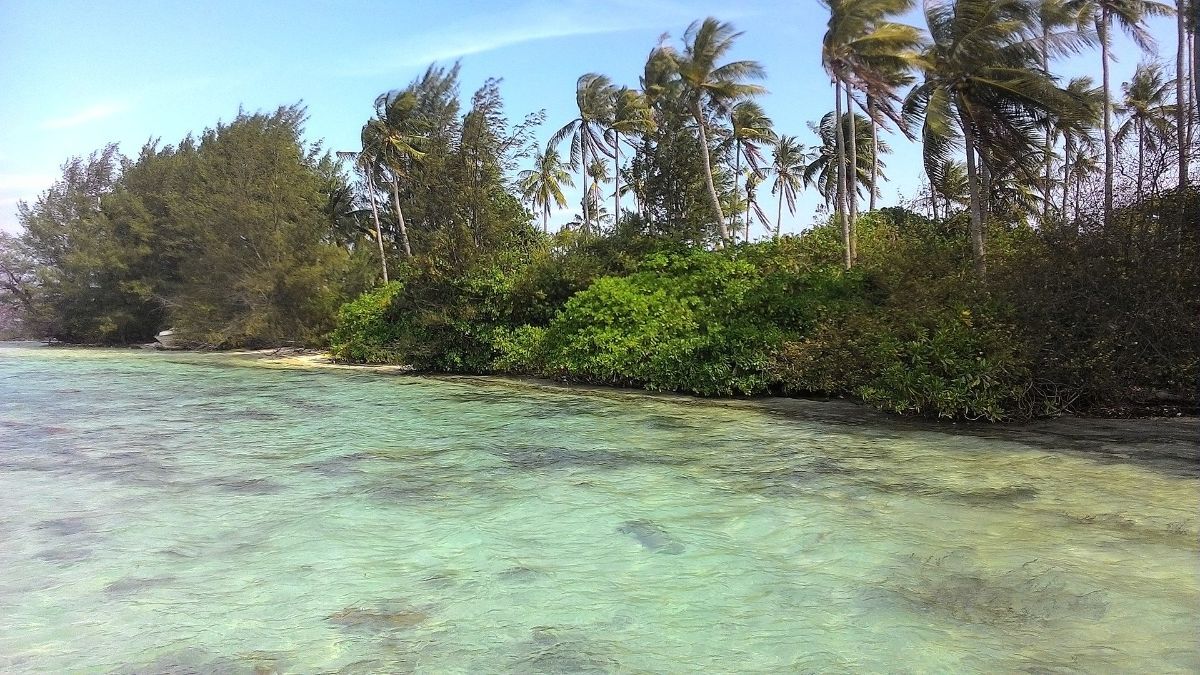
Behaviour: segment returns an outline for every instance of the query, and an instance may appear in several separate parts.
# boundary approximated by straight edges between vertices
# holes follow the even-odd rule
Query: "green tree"
[[[1122,84],[1123,99],[1117,104],[1116,111],[1125,118],[1113,135],[1114,146],[1119,149],[1132,137],[1136,139],[1137,149],[1137,199],[1144,197],[1145,152],[1156,152],[1160,147],[1176,140],[1175,129],[1172,122],[1175,116],[1175,106],[1170,99],[1175,82],[1166,76],[1160,63],[1144,62],[1137,66],[1131,80]]]
[[[1041,157],[1042,132],[1054,117],[1081,117],[1082,103],[1057,85],[1051,76],[1036,66],[1040,55],[1035,41],[1026,39],[1032,26],[1036,26],[1036,10],[1023,0],[959,0],[953,4],[933,2],[924,7],[932,41],[918,60],[923,79],[907,96],[903,108],[908,117],[922,120],[923,152],[926,172],[934,182],[960,140],[965,150],[970,202],[970,236],[976,271],[981,277],[986,271],[984,225],[990,214],[991,184],[1001,165],[1035,185],[1040,172],[1029,161]],[[1077,46],[1077,38],[1063,37],[1052,45],[1058,51]]]
[[[865,108],[875,123],[883,112],[893,112],[892,101],[898,101],[897,89],[911,80],[907,75],[915,60],[916,50],[923,44],[920,32],[914,27],[888,20],[910,9],[913,0],[824,0],[830,15],[822,42],[822,64],[833,80],[835,93],[835,113],[837,120],[842,117],[842,94],[844,90],[847,114],[853,114],[856,103],[853,92],[860,91],[867,95],[872,104]],[[854,222],[857,212],[856,172],[846,172],[847,157],[858,157],[856,124],[845,129],[836,128],[839,178],[837,208],[843,232],[844,261],[847,268],[852,266],[855,256]]]
[[[734,156],[734,188],[737,192],[737,181],[742,176],[741,161],[745,158],[749,174],[760,174],[765,161],[760,146],[774,143],[778,137],[774,130],[772,121],[756,101],[742,101],[733,106],[730,115],[730,128],[729,139],[732,143]],[[749,196],[747,192],[747,204],[744,239],[749,242],[750,214]]]
[[[764,87],[747,81],[765,78],[765,71],[757,61],[739,60],[720,63],[732,49],[736,40],[742,33],[736,31],[733,26],[710,17],[691,24],[684,34],[684,50],[670,53],[683,87],[685,101],[695,123],[699,138],[706,185],[722,246],[729,241],[729,233],[714,180],[709,140],[709,112],[724,116],[735,103],[766,93]]]
[[[572,167],[579,170],[583,179],[582,187],[585,197],[583,221],[589,223],[591,215],[586,204],[589,189],[588,176],[591,166],[589,158],[607,154],[607,144],[604,139],[605,130],[612,124],[615,87],[607,76],[589,73],[578,78],[576,89],[576,103],[579,116],[567,123],[552,136],[549,144],[554,148],[570,136],[570,160]]]
[[[777,217],[775,227],[775,238],[780,236],[783,205],[786,200],[789,213],[794,215],[797,190],[802,190],[804,183],[803,179],[806,158],[803,146],[794,136],[781,136],[774,145],[772,155],[771,172],[774,177],[772,193],[778,195]]]
[[[854,113],[853,122],[857,136],[872,140],[872,143],[856,146],[857,153],[853,172],[846,166],[838,168],[839,156],[836,139],[838,134],[834,122],[834,113],[830,112],[823,116],[819,124],[809,126],[818,134],[821,144],[816,148],[804,170],[804,184],[814,185],[822,196],[827,206],[833,205],[837,196],[837,177],[839,173],[845,174],[854,173],[857,178],[855,182],[856,190],[878,191],[876,181],[888,179],[882,171],[887,166],[873,153],[891,153],[891,146],[885,141],[875,141],[874,136],[877,130],[868,118]],[[851,115],[842,114],[842,137],[848,136],[851,123]]]
[[[392,204],[396,217],[400,241],[406,257],[412,258],[412,250],[400,197],[400,181],[410,175],[414,164],[420,161],[425,154],[420,148],[424,139],[416,128],[418,99],[412,90],[382,94],[375,101],[376,114],[363,129],[363,146],[371,161],[370,165],[391,188]]]
[[[612,136],[611,140],[614,164],[614,222],[619,222],[621,214],[620,199],[623,190],[620,181],[622,169],[621,162],[621,141],[655,132],[657,125],[653,113],[645,96],[639,91],[623,87],[613,92],[613,116],[609,129]]]
[[[563,163],[556,149],[549,147],[543,152],[538,152],[534,158],[534,169],[522,171],[518,176],[519,185],[523,198],[528,201],[541,212],[543,221],[543,231],[548,234],[548,221],[551,205],[564,209],[568,203],[562,191],[562,185],[573,186],[573,182],[568,171],[568,167]]]

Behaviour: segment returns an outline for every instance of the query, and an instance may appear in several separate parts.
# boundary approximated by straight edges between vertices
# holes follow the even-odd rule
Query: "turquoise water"
[[[1199,477],[1187,459],[1131,460],[1131,454],[1187,455],[1194,447],[1195,422],[1145,422],[1109,428],[1078,420],[1018,432],[900,424],[839,404],[793,403],[786,412],[751,404],[726,405],[607,392],[557,390],[512,383],[273,368],[233,356],[7,346],[0,352],[0,672],[896,672],[1194,672],[1200,668]]]

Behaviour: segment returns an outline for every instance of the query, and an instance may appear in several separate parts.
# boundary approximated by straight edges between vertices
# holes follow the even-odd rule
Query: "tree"
[[[762,144],[773,144],[778,138],[773,128],[773,123],[756,101],[742,101],[733,106],[730,116],[730,131],[729,138],[732,143],[735,160],[734,175],[735,193],[737,189],[737,182],[741,175],[741,162],[744,156],[750,175],[760,174],[762,166],[765,162],[760,146]],[[745,224],[745,240],[749,241],[750,233],[749,204],[747,204],[747,216]]]
[[[340,152],[336,155],[341,159],[352,159],[357,169],[366,179],[366,185],[374,227],[374,237],[376,241],[379,255],[383,282],[386,286],[389,282],[389,277],[386,252],[384,243],[377,202],[377,196],[373,176],[373,171],[367,162],[366,155],[361,152]]]
[[[774,179],[772,194],[777,194],[779,201],[775,231],[775,237],[779,237],[781,232],[781,222],[783,205],[785,200],[790,214],[795,214],[795,201],[797,191],[803,189],[803,179],[806,158],[803,146],[795,136],[784,136],[779,138],[773,148],[771,169]]]
[[[1103,121],[1105,164],[1104,195],[1104,218],[1106,224],[1110,223],[1113,210],[1113,187],[1116,151],[1113,130],[1112,114],[1114,103],[1110,84],[1111,40],[1111,29],[1115,22],[1145,51],[1153,51],[1155,42],[1143,23],[1147,17],[1168,15],[1172,12],[1169,6],[1152,0],[1082,0],[1079,4],[1080,15],[1093,17],[1101,50],[1102,64],[1102,89],[1104,98]]]
[[[927,175],[936,183],[939,170],[947,165],[954,147],[961,142],[965,150],[970,202],[970,237],[976,272],[981,276],[986,272],[984,225],[990,214],[991,182],[1001,168],[1036,185],[1039,163],[1029,164],[1041,156],[1042,134],[1055,117],[1078,118],[1084,114],[1082,102],[1058,86],[1050,75],[1038,67],[1039,52],[1036,42],[1026,39],[1031,26],[1036,26],[1035,9],[1023,0],[959,0],[953,4],[934,2],[924,7],[932,41],[918,61],[923,79],[906,97],[903,110],[910,119],[922,121],[923,156]],[[1079,36],[1061,35],[1052,40],[1050,47],[1055,52],[1077,48],[1083,40]]]
[[[377,97],[375,103],[376,115],[363,129],[363,146],[372,167],[391,185],[392,199],[402,246],[407,258],[412,258],[412,251],[400,198],[400,180],[409,174],[413,164],[423,158],[425,153],[419,149],[424,139],[415,129],[418,101],[416,94],[410,89],[405,91],[388,93]]]
[[[815,186],[824,199],[827,206],[832,205],[837,197],[838,176],[853,173],[856,177],[856,191],[864,187],[873,192],[878,192],[877,181],[888,177],[880,170],[887,167],[874,153],[890,153],[892,148],[884,141],[874,139],[876,129],[867,118],[857,114],[853,115],[853,125],[857,130],[856,135],[871,139],[873,143],[856,146],[857,153],[854,170],[850,170],[849,165],[839,166],[840,156],[837,151],[836,132],[834,121],[835,114],[831,112],[823,116],[819,124],[809,126],[818,134],[821,141],[804,169],[804,183]],[[842,137],[848,137],[851,117],[844,113],[841,117]]]
[[[719,63],[731,51],[736,40],[742,33],[736,31],[732,25],[710,17],[690,24],[684,35],[684,48],[682,53],[672,52],[671,56],[683,88],[686,105],[694,120],[699,138],[706,184],[722,246],[729,241],[729,233],[715,184],[709,142],[709,112],[724,117],[736,103],[765,93],[765,88],[747,81],[765,78],[765,71],[758,62],[749,59]]]
[[[550,209],[552,204],[558,208],[565,208],[568,203],[562,191],[562,185],[573,186],[573,180],[555,148],[549,147],[543,152],[538,152],[534,158],[534,169],[522,171],[518,176],[518,184],[524,199],[528,201],[536,208],[541,210],[543,221],[543,231],[548,233],[548,220]]]
[[[1122,84],[1123,100],[1117,104],[1116,111],[1126,118],[1113,135],[1114,146],[1120,149],[1132,135],[1136,139],[1138,156],[1137,165],[1137,195],[1139,199],[1145,196],[1144,185],[1145,153],[1157,151],[1161,145],[1169,144],[1177,139],[1172,121],[1175,114],[1175,107],[1170,101],[1171,91],[1175,83],[1165,75],[1161,64],[1154,62],[1143,62],[1137,66],[1131,80]]]
[[[619,223],[621,213],[620,200],[622,189],[620,182],[621,170],[621,152],[620,145],[622,140],[654,132],[657,126],[653,113],[645,96],[638,91],[623,87],[614,91],[613,116],[609,129],[612,135],[612,142],[614,165],[614,217]]]
[[[1063,173],[1061,211],[1061,217],[1067,220],[1068,201],[1074,173],[1072,168],[1080,153],[1086,153],[1090,156],[1095,156],[1099,149],[1093,134],[1102,119],[1103,96],[1100,88],[1096,86],[1090,77],[1075,77],[1068,83],[1066,90],[1072,97],[1081,102],[1083,114],[1075,118],[1059,117],[1054,120],[1051,129],[1052,134],[1063,138],[1063,150],[1062,169]]]
[[[570,162],[572,167],[580,171],[583,179],[582,187],[585,196],[582,217],[584,224],[589,223],[591,214],[586,203],[586,197],[589,189],[588,174],[591,164],[589,156],[596,157],[607,153],[607,144],[604,140],[604,132],[612,122],[615,87],[607,76],[589,73],[578,78],[576,89],[576,102],[579,116],[566,124],[551,137],[550,146],[555,147],[570,136]]]
[[[896,90],[909,81],[907,74],[922,43],[920,32],[914,27],[886,20],[911,9],[913,0],[823,0],[830,13],[821,48],[822,64],[833,80],[835,99],[835,115],[839,120],[842,115],[842,94],[844,90],[847,114],[853,114],[856,102],[852,93],[858,89],[870,97],[871,104],[865,108],[874,122],[883,114],[890,113],[900,122],[891,103],[899,100]],[[851,267],[855,256],[854,221],[857,211],[856,174],[850,171],[839,176],[838,217],[842,226],[845,266]],[[849,136],[843,137],[843,129],[836,127],[837,138],[838,170],[847,165],[846,157],[858,156],[856,125],[849,125]]]

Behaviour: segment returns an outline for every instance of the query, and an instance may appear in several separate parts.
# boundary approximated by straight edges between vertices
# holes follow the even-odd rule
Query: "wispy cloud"
[[[61,129],[75,127],[112,116],[128,109],[128,104],[113,102],[103,102],[88,107],[66,116],[46,120],[40,126],[44,129]]]
[[[745,10],[720,9],[715,2],[684,3],[650,0],[613,0],[606,2],[569,0],[551,3],[533,1],[510,7],[501,14],[476,14],[468,21],[460,21],[431,30],[409,33],[396,43],[379,48],[365,58],[360,55],[344,74],[357,75],[375,75],[486,52],[536,41],[586,35],[596,35],[676,25],[693,19],[705,12],[704,5],[710,5],[725,18],[747,14]]]

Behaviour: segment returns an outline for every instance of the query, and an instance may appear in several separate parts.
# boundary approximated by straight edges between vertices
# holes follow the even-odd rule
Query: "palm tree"
[[[1114,21],[1145,51],[1150,52],[1154,50],[1155,41],[1143,23],[1146,17],[1169,15],[1172,11],[1169,6],[1152,0],[1080,0],[1078,8],[1081,16],[1090,16],[1095,24],[1101,50],[1102,62],[1102,87],[1104,98],[1104,121],[1103,126],[1105,158],[1104,199],[1104,218],[1106,224],[1110,222],[1113,209],[1113,187],[1116,150],[1113,135],[1112,112],[1114,104],[1110,84],[1110,69],[1111,29]]]
[[[408,175],[409,167],[425,155],[419,148],[424,138],[414,131],[417,121],[416,109],[418,104],[416,95],[412,91],[384,94],[375,100],[376,116],[368,121],[363,130],[363,146],[370,149],[374,164],[392,188],[393,205],[396,212],[402,246],[407,257],[412,257],[408,234],[399,196],[400,189],[399,185],[400,179]]]
[[[747,174],[745,189],[747,194],[746,205],[746,232],[745,241],[749,241],[749,226],[752,219],[752,215],[757,217],[759,221],[765,226],[769,233],[771,230],[769,220],[756,198],[758,186],[765,180],[765,173],[752,171]]]
[[[721,246],[729,240],[729,233],[715,186],[710,154],[707,109],[722,116],[736,103],[765,93],[764,87],[746,81],[765,78],[765,71],[757,61],[742,60],[719,63],[731,50],[736,39],[743,34],[735,31],[732,25],[710,17],[691,24],[684,34],[684,51],[680,53],[668,52],[672,58],[682,86],[687,107],[697,125],[706,183],[718,229]]]
[[[1041,135],[1055,117],[1079,118],[1083,104],[1058,86],[1050,75],[1038,68],[1038,43],[1027,39],[1030,26],[1036,25],[1036,11],[1026,0],[959,0],[953,4],[931,2],[924,7],[932,42],[919,58],[923,81],[906,96],[903,109],[907,117],[922,120],[923,151],[927,175],[936,183],[939,171],[950,160],[953,149],[961,142],[965,150],[970,202],[970,235],[976,273],[986,274],[984,223],[991,210],[992,180],[1015,172],[1030,184],[1038,183],[1037,166],[1028,163],[1041,157]],[[1050,43],[1056,51],[1078,47],[1080,38],[1063,37]]]
[[[833,80],[835,95],[835,115],[838,120],[842,115],[842,93],[844,89],[847,113],[853,113],[856,104],[867,112],[877,123],[881,116],[890,112],[898,122],[891,102],[899,100],[896,89],[908,82],[907,74],[922,43],[920,31],[911,26],[886,20],[907,11],[913,6],[912,0],[823,0],[830,13],[821,53],[822,64]],[[857,213],[856,178],[853,172],[838,177],[838,211],[843,233],[844,259],[847,267],[852,266],[855,255],[853,224]],[[848,156],[858,156],[856,127],[850,124],[848,137],[844,136],[841,128],[834,129],[837,136],[838,167],[844,167]],[[870,97],[870,106],[858,105],[852,93],[857,90]]]
[[[354,161],[357,168],[367,178],[367,190],[371,207],[375,236],[381,260],[382,278],[385,285],[389,283],[389,278],[386,255],[377,204],[377,196],[371,169],[365,152],[344,152],[337,152],[338,159],[350,159]]]
[[[748,100],[737,103],[732,109],[730,115],[731,126],[729,138],[732,142],[735,160],[734,175],[735,194],[738,190],[737,182],[741,175],[741,161],[744,156],[750,175],[759,173],[764,161],[760,145],[764,143],[773,143],[777,138],[772,122],[757,102]],[[745,240],[749,241],[749,204],[747,204],[747,219],[745,225]]]
[[[563,163],[556,149],[549,146],[545,151],[535,153],[533,169],[522,171],[518,176],[518,184],[524,199],[528,200],[534,207],[540,209],[543,219],[543,231],[548,234],[548,219],[551,205],[564,209],[568,203],[562,191],[562,185],[573,186],[573,182],[568,171],[568,166]]]
[[[656,121],[646,98],[642,93],[625,87],[614,91],[613,115],[609,130],[612,134],[612,142],[614,165],[614,218],[619,222],[621,212],[620,197],[622,190],[620,183],[621,160],[620,147],[622,136],[628,137],[653,133],[656,128]]]
[[[1066,88],[1067,92],[1082,103],[1084,114],[1077,118],[1055,118],[1051,130],[1053,136],[1061,136],[1063,140],[1063,152],[1062,169],[1064,174],[1062,184],[1061,217],[1065,220],[1067,216],[1067,206],[1071,182],[1071,168],[1077,154],[1085,152],[1095,155],[1098,150],[1093,133],[1100,123],[1102,117],[1103,97],[1101,90],[1089,76],[1072,78]]]
[[[582,220],[586,227],[591,220],[587,196],[589,188],[588,175],[591,164],[589,157],[608,153],[603,137],[604,130],[611,124],[614,86],[607,76],[588,72],[577,80],[576,99],[579,116],[569,122],[555,133],[550,140],[550,146],[557,147],[566,137],[571,137],[569,154],[571,166],[582,173],[584,194]]]
[[[848,166],[839,166],[836,138],[838,134],[834,122],[834,112],[825,114],[819,124],[809,125],[821,140],[821,145],[816,149],[804,171],[804,182],[815,186],[824,199],[827,206],[831,206],[837,197],[838,176],[852,173],[857,176],[856,191],[866,186],[873,193],[878,192],[877,181],[888,179],[880,170],[887,167],[874,153],[890,153],[892,148],[883,140],[856,146],[857,154],[854,171],[850,172]],[[856,113],[853,117],[856,134],[874,140],[875,129],[869,120]],[[842,137],[848,137],[851,117],[844,113],[841,117]]]
[[[1181,196],[1187,187],[1188,179],[1189,130],[1190,108],[1188,104],[1186,82],[1187,78],[1188,50],[1187,13],[1189,8],[1186,0],[1177,0],[1177,45],[1175,69],[1176,97],[1176,117],[1178,160],[1178,188]]]
[[[591,163],[586,175],[592,182],[585,193],[582,205],[593,217],[594,229],[589,224],[585,229],[586,233],[599,234],[601,225],[604,219],[603,214],[604,210],[602,206],[603,196],[600,185],[611,182],[607,172],[607,164],[598,158]]]
[[[1143,195],[1145,151],[1157,151],[1161,144],[1171,143],[1174,139],[1175,129],[1172,124],[1175,111],[1170,101],[1171,91],[1175,83],[1166,76],[1161,64],[1153,62],[1138,64],[1130,81],[1122,83],[1123,99],[1117,106],[1117,112],[1125,116],[1125,121],[1118,128],[1113,136],[1115,147],[1120,148],[1132,134],[1136,136],[1138,149],[1137,194],[1139,198]]]
[[[803,177],[806,158],[803,145],[793,136],[784,136],[779,138],[773,149],[771,171],[775,178],[772,188],[772,194],[779,194],[779,202],[775,231],[775,238],[780,237],[783,204],[785,200],[790,214],[794,215],[796,194],[804,185]]]

